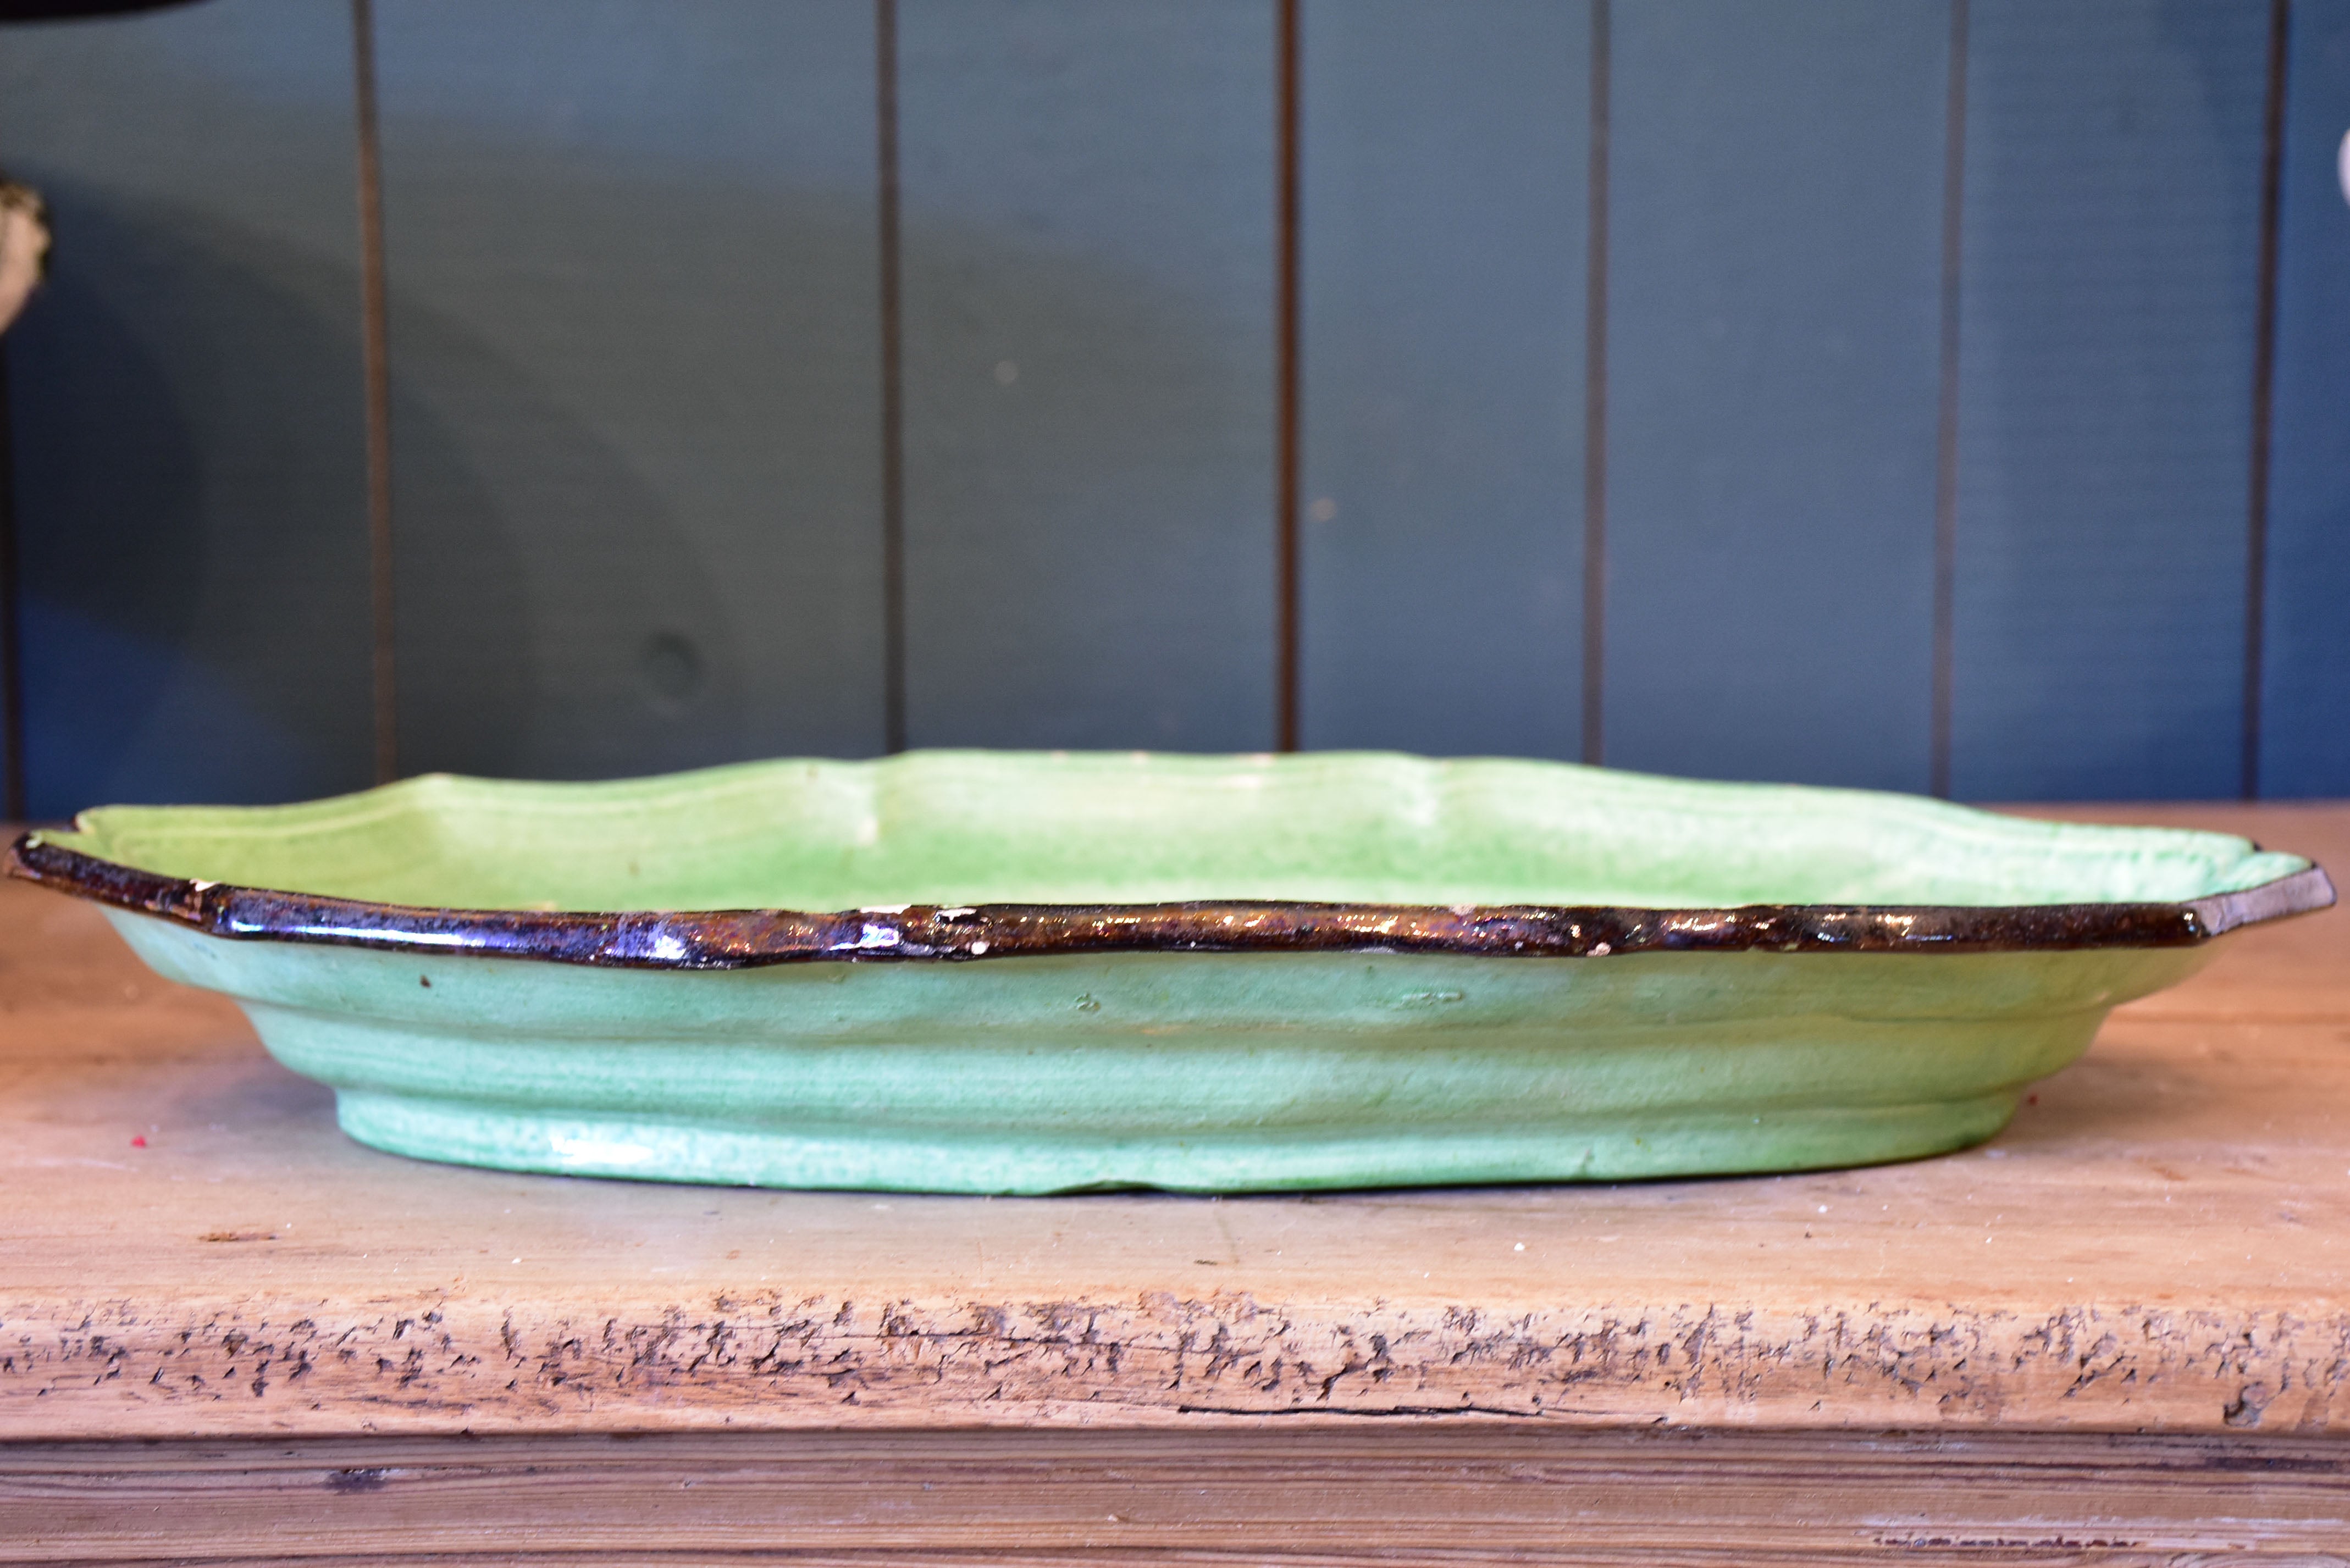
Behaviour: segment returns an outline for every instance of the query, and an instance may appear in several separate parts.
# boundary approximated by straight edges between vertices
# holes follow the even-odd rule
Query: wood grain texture
[[[1210,1428],[1421,1417],[1442,1425],[1999,1428],[2324,1435],[2337,1427],[2350,1374],[2350,915],[2339,910],[2230,939],[2205,977],[2120,1012],[2085,1060],[2045,1085],[1988,1148],[1904,1166],[1766,1179],[1212,1199],[1128,1195],[1028,1200],[787,1193],[525,1177],[412,1163],[361,1148],[336,1132],[328,1095],[271,1064],[226,1002],[166,987],[137,967],[88,909],[15,883],[0,889],[0,1436],[14,1438],[1078,1425]],[[2350,808],[2262,807],[2137,814],[2239,830],[2340,866],[2350,863]]]
[[[1814,0],[1758,7],[1721,0],[1618,7],[1613,24],[1608,303],[1606,760],[1611,764],[1690,774],[1922,789],[1928,784],[1945,109],[1950,24],[1944,0]]]
[[[389,0],[377,7],[390,323],[401,767],[514,775],[605,777],[774,754],[867,754],[882,746],[880,458],[871,6],[858,0],[618,0],[591,7],[509,0],[489,5]]]
[[[2339,0],[2298,0],[2293,7],[2282,199],[2276,375],[2264,631],[2261,782],[2263,794],[2287,797],[2343,794],[2350,785],[2350,621],[2341,608],[2350,598],[2350,212],[2338,174],[2339,148],[2350,124],[2350,5]]]
[[[797,1563],[1593,1563],[1709,1568],[1859,1563],[2102,1564],[2109,1568],[2338,1567],[2350,1529],[2350,1450],[2337,1438],[2146,1438],[2020,1434],[1929,1435],[1458,1429],[1383,1422],[1378,1429],[1196,1433],[1040,1432],[687,1434],[648,1438],[370,1438],[0,1446],[0,1562],[168,1559],[180,1562],[772,1561]]]
[[[8,336],[16,522],[22,568],[29,810],[47,818],[109,800],[286,800],[362,786],[369,780],[366,537],[357,297],[357,219],[350,175],[350,37],[346,8],[292,0],[224,0],[221,4],[118,21],[9,26],[0,46],[0,164],[46,194],[56,235],[47,282]]]
[[[1274,16],[1270,0],[1143,0],[1118,6],[1071,6],[1054,0],[902,0],[899,14],[902,200],[908,726],[911,744],[1253,750],[1274,741]]]
[[[1577,756],[1580,751],[1584,336],[1590,16],[1586,1],[1494,0],[1436,8],[1405,0],[1316,0],[1304,8],[1305,288],[1304,738],[1311,747],[1388,747],[1431,753]]]
[[[2127,0],[2089,7],[1973,0],[1962,275],[1952,784],[1962,798],[2190,798],[2232,794],[2240,788],[2251,413],[2268,9]]]

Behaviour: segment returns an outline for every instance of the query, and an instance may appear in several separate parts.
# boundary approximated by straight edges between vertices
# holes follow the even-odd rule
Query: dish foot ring
[[[788,1189],[1030,1195],[1140,1188],[1201,1193],[1638,1179],[1870,1165],[1948,1152],[1993,1137],[2012,1116],[2020,1090],[2003,1089],[1979,1096],[1923,1104],[1575,1118],[1512,1128],[1357,1131],[1310,1137],[1220,1130],[1209,1136],[1043,1137],[1003,1127],[928,1136],[860,1128],[799,1129],[742,1124],[664,1121],[355,1090],[338,1093],[338,1123],[352,1138],[381,1150],[427,1160],[548,1174]]]

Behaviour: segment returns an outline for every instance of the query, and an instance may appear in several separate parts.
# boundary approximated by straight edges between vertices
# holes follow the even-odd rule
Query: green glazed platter
[[[782,1187],[1031,1194],[1137,1186],[1204,1191],[1634,1178],[1846,1166],[1950,1151],[1997,1133],[2028,1085],[2084,1052],[2108,1010],[2190,974],[2227,930],[2332,903],[2322,870],[2221,834],[2032,822],[1894,794],[1680,781],[1560,763],[1353,753],[1251,756],[935,752],[871,762],[780,761],[609,784],[522,784],[432,774],[341,798],[275,807],[106,807],[16,843],[8,871],[100,902],[123,938],[162,976],[234,997],[280,1061],[336,1088],[341,1126],[361,1142],[414,1157],[521,1170]]]

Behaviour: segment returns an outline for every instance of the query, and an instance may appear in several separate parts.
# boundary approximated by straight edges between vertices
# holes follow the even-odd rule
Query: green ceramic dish
[[[1626,1178],[1847,1165],[1947,1151],[1995,1133],[2027,1085],[2078,1055],[2110,1007],[2186,976],[2227,929],[2331,903],[2322,871],[2224,835],[2031,823],[1889,794],[1692,783],[1552,763],[1332,753],[1274,758],[934,752],[872,763],[777,762],[616,784],[552,784],[427,776],[345,798],[271,808],[104,808],[14,847],[9,870],[102,901],[121,934],[161,974],[235,997],[276,1057],[337,1088],[341,1125],[360,1141],[416,1157],[530,1170],[780,1186],[1036,1193],[1127,1186],[1208,1190]]]

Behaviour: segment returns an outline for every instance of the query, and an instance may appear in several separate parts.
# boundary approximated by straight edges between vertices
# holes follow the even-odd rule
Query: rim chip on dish
[[[1203,1191],[1645,1178],[1846,1166],[1937,1154],[1996,1134],[2028,1085],[2078,1056],[2110,1008],[2190,974],[2228,930],[2331,904],[2323,870],[2224,834],[2034,822],[1895,794],[1675,780],[1563,763],[1337,753],[1282,756],[919,752],[875,762],[778,761],[608,784],[542,784],[429,775],[336,799],[271,807],[106,807],[16,841],[9,872],[92,900],[160,974],[235,998],[278,1060],[336,1088],[340,1125],[359,1141],[412,1157],[520,1170],[782,1187],[1032,1194],[1138,1186]]]

